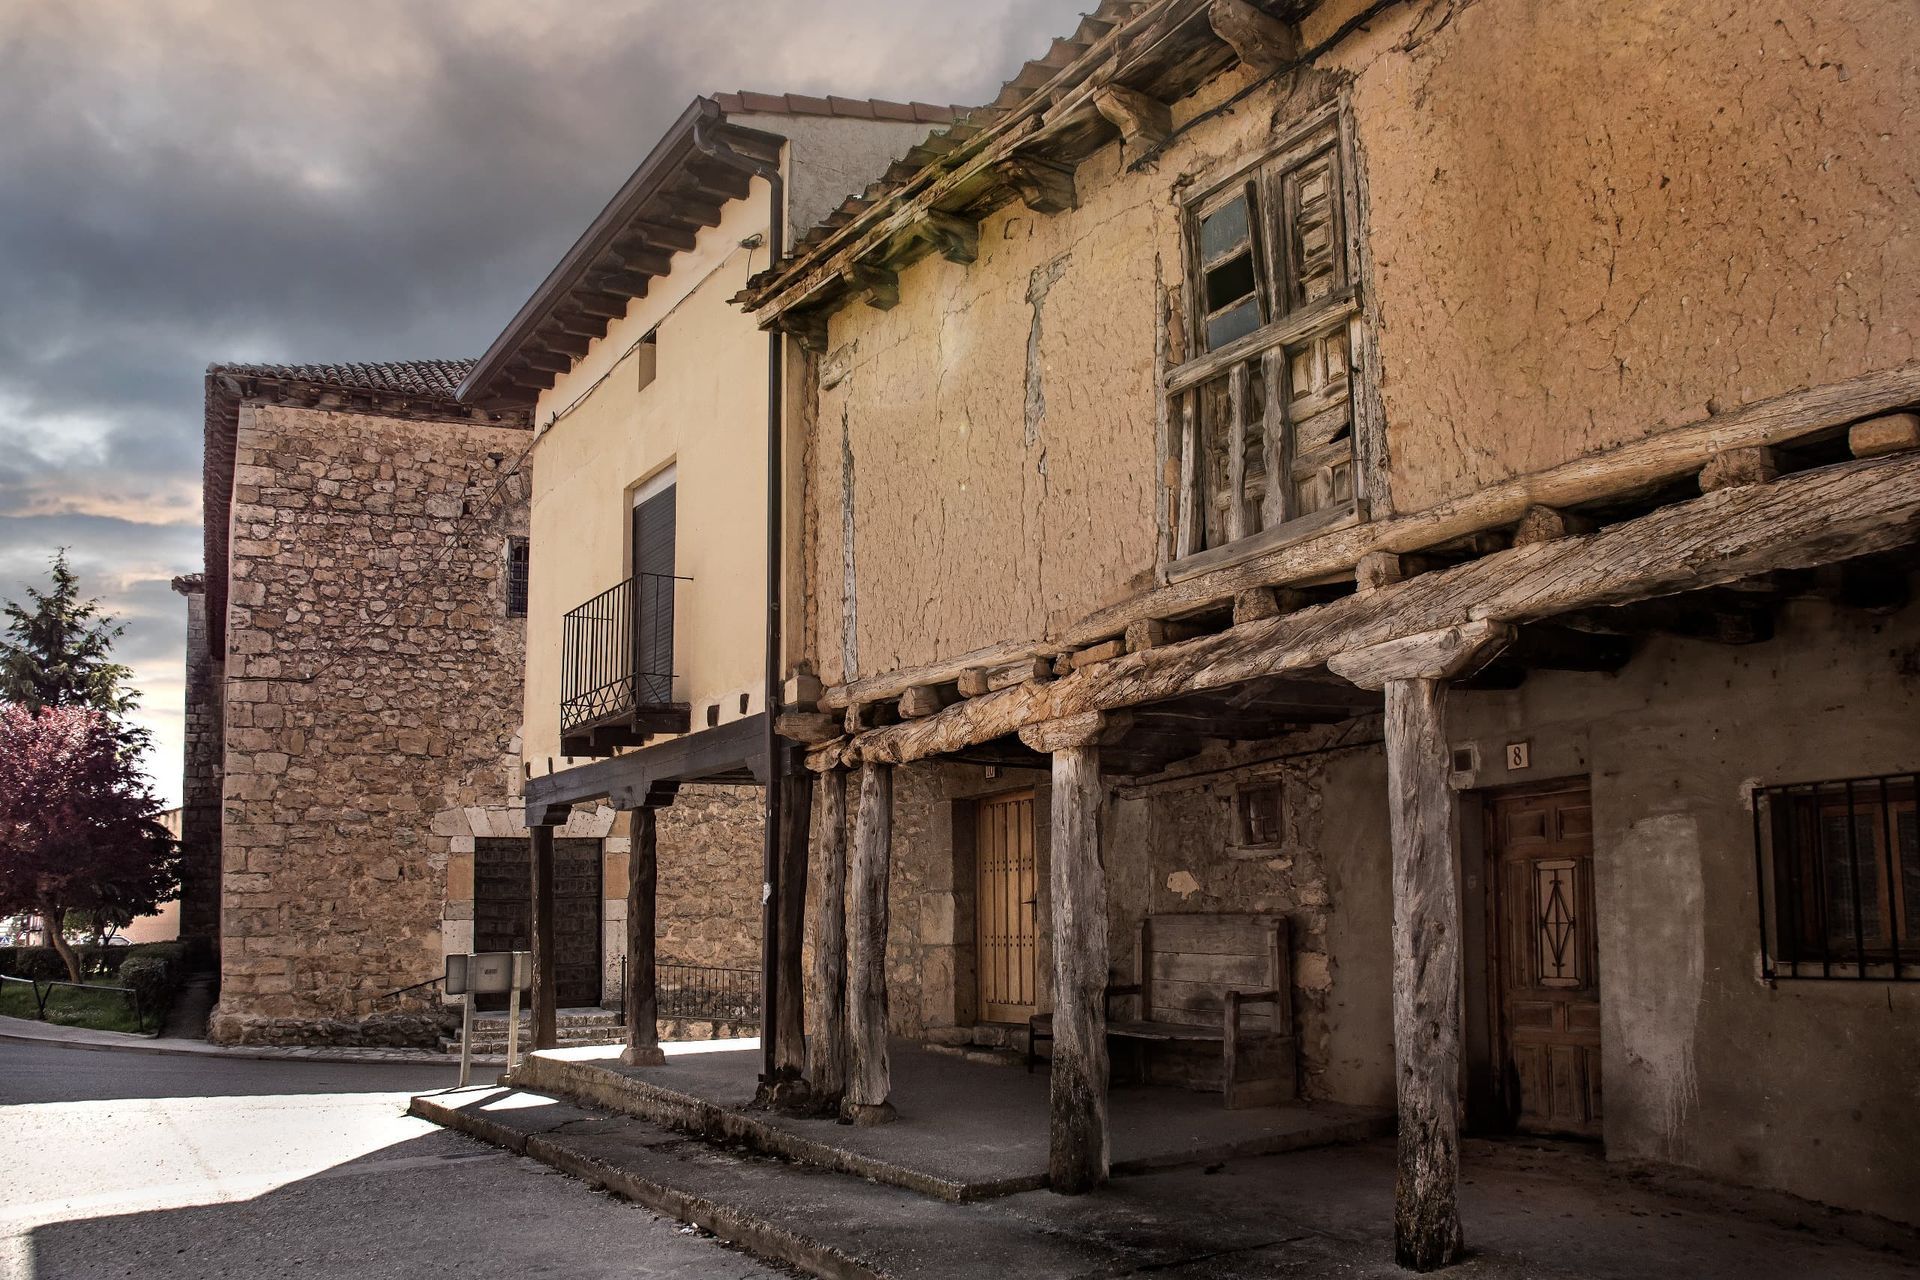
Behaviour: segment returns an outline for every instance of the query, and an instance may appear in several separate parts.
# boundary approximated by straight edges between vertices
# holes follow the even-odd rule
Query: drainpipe
[[[775,721],[782,700],[781,631],[782,596],[783,336],[777,331],[769,331],[767,352],[766,529],[767,592],[765,626],[764,712],[765,793],[763,841],[761,1083],[769,1088],[774,1084],[779,996],[779,905],[782,858],[781,809],[783,786],[781,751]],[[769,185],[769,263],[777,262],[784,249],[784,180],[778,163],[742,165],[737,156],[714,145],[703,133],[708,121],[702,120],[694,125],[694,146],[705,155],[764,179]]]

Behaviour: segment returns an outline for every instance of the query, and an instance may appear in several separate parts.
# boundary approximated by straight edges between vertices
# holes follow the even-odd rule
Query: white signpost
[[[447,956],[446,962],[446,988],[448,995],[463,995],[462,1043],[459,1085],[466,1088],[470,1079],[473,1018],[476,996],[483,994],[509,994],[507,1068],[510,1073],[518,1063],[518,1026],[521,991],[530,989],[532,978],[531,952],[495,952]]]

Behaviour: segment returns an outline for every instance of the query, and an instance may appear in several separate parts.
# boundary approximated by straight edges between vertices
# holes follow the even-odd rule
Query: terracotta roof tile
[[[947,105],[831,96],[821,97],[793,94],[769,94],[743,90],[712,95],[722,112],[729,114],[772,114],[832,117],[934,124],[950,123],[964,113],[965,108]]]
[[[217,364],[209,367],[208,374],[279,379],[376,392],[457,400],[457,389],[476,363],[469,360],[433,360],[328,364]]]

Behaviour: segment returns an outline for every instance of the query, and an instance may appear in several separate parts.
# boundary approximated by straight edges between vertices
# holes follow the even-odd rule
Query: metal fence
[[[128,987],[114,985],[51,980],[37,980],[0,974],[0,985],[11,984],[13,989],[30,991],[40,1021],[55,1021],[49,1014],[50,1004],[55,1013],[70,1015],[90,1003],[97,1007],[102,1001],[124,1004],[133,1016],[137,1028],[144,1031],[151,1011],[143,1008],[138,992]]]
[[[671,964],[657,964],[656,986],[659,1016],[733,1022],[757,1022],[761,1015],[760,974],[758,970]]]

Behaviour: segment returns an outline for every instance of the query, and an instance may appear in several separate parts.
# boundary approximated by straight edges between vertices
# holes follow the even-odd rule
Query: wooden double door
[[[596,1007],[601,1003],[601,936],[602,842],[592,839],[556,839],[554,843],[555,931],[557,1004],[564,1008]],[[475,840],[475,952],[527,950],[531,947],[531,845],[527,839],[483,838]],[[480,997],[479,1008],[506,1008],[506,996]]]
[[[1489,808],[1489,847],[1492,875],[1492,974],[1499,1086],[1508,1117],[1521,1132],[1599,1137],[1601,1132],[1601,1039],[1590,794],[1584,786],[1497,797]]]
[[[1039,875],[1034,824],[1035,792],[1024,791],[985,798],[976,803],[976,946],[979,1021],[1001,1023],[1023,1023],[1036,1012],[1037,914]]]

